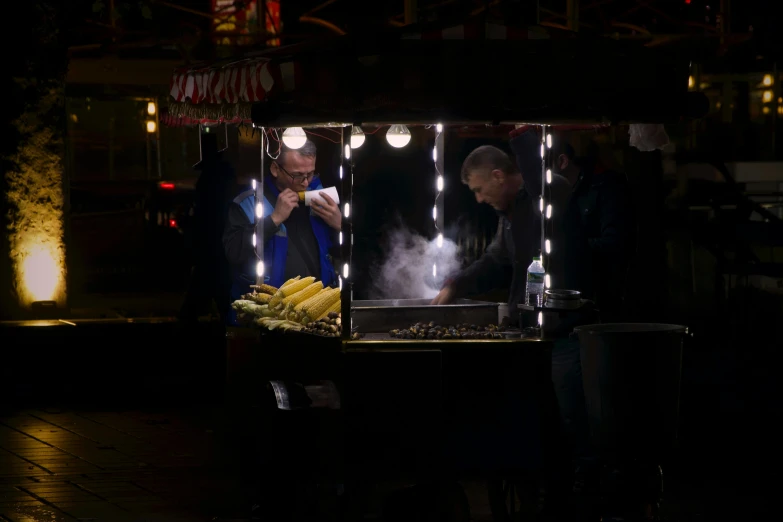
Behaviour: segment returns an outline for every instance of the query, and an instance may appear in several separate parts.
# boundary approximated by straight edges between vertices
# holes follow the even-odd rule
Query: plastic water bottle
[[[543,306],[544,283],[545,277],[545,271],[540,257],[534,257],[532,262],[527,271],[526,290],[526,304],[533,306]]]

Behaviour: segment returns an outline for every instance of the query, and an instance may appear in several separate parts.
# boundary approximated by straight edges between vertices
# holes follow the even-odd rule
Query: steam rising
[[[371,294],[371,299],[401,299],[432,298],[436,296],[445,278],[457,272],[461,266],[458,254],[458,246],[453,241],[443,238],[442,246],[438,247],[436,238],[427,239],[402,227],[389,232],[384,249],[384,262],[374,270],[373,287]],[[433,276],[433,264],[437,264],[437,275]]]

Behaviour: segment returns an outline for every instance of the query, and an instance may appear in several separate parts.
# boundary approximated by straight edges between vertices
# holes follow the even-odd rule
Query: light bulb
[[[433,216],[433,220],[437,220],[437,206],[435,206],[434,205],[432,214]]]
[[[340,165],[339,170],[339,179],[343,179],[343,167],[344,166]]]
[[[433,153],[432,151],[433,161],[436,162],[437,162],[437,147],[433,147]]]
[[[443,131],[443,125],[439,123],[436,126],[436,131],[439,133]]]
[[[387,141],[392,147],[399,148],[405,147],[411,140],[411,134],[406,125],[391,125],[386,134]]]
[[[343,276],[346,280],[349,276],[349,266],[346,262],[343,266]]]
[[[353,126],[350,139],[350,145],[352,149],[357,149],[362,146],[365,141],[365,135],[363,131],[360,126]]]
[[[539,326],[542,326],[543,324],[543,312],[539,312],[538,317],[538,322]]]
[[[547,134],[546,139],[547,148],[551,148],[552,146],[552,136],[551,134]]]
[[[763,78],[762,84],[768,87],[773,85],[773,80],[772,75],[768,74],[765,74]]]
[[[548,255],[551,251],[551,243],[549,239],[546,239],[545,242],[545,251]]]
[[[547,204],[546,217],[548,219],[550,219],[552,215],[552,206],[550,203],[548,206]]]
[[[149,120],[146,123],[146,129],[148,133],[155,133],[156,131],[157,126],[155,121]]]
[[[151,101],[149,101],[147,107],[147,114],[151,116],[156,114],[156,106],[155,102]]]
[[[549,273],[545,274],[545,287],[547,288],[551,288],[551,278],[549,274],[547,274]]]
[[[436,179],[436,188],[438,192],[442,192],[444,187],[444,180],[442,175],[438,175]]]
[[[345,203],[344,208],[344,215],[347,219],[350,215],[350,207],[349,203]]]
[[[255,247],[257,246],[257,237],[255,233],[253,233],[252,238],[252,246]]]
[[[345,145],[344,150],[344,156],[346,160],[349,160],[351,156],[351,148],[349,145]]]
[[[545,146],[542,142],[540,149],[540,153],[542,158],[546,157],[545,156]]]
[[[433,277],[436,277],[437,275],[437,265],[435,264],[433,264],[433,268],[432,271]]]
[[[768,103],[772,101],[773,97],[773,92],[770,90],[768,90],[763,92],[763,98],[762,98],[764,103]]]
[[[339,277],[338,275],[338,287],[341,291],[342,289],[342,277]]]
[[[539,206],[540,212],[542,212],[543,214],[544,208],[544,201],[542,196],[539,201]]]
[[[263,206],[261,203],[257,203],[255,209],[257,218],[263,218]]]
[[[546,174],[546,180],[547,184],[551,184],[552,180],[552,173],[550,169],[547,169]]]
[[[254,179],[253,178],[251,182],[252,190],[254,190],[255,191],[257,187],[257,181]]]
[[[298,149],[304,146],[307,140],[305,132],[301,127],[289,127],[283,132],[282,139],[283,143],[290,149]]]
[[[342,245],[343,243],[343,233],[341,232],[339,232],[339,244]]]
[[[256,268],[257,274],[258,277],[262,277],[264,274],[264,262],[260,260],[257,264]]]
[[[437,237],[437,247],[440,248],[442,247],[443,243],[443,234],[441,233],[439,233]]]

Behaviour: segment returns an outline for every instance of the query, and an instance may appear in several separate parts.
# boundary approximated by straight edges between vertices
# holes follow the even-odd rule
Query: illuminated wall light
[[[255,210],[256,212],[256,217],[260,219],[264,217],[263,214],[263,207],[262,203],[257,203],[256,206]]]
[[[155,115],[157,110],[155,102],[151,101],[147,103],[147,111],[148,115],[152,116]]]
[[[386,134],[387,141],[392,147],[399,148],[405,147],[411,140],[411,134],[409,129],[404,125],[391,125]]]
[[[549,239],[546,239],[545,242],[545,250],[546,254],[550,254],[551,252],[551,243]]]
[[[156,122],[152,120],[148,120],[146,123],[146,129],[148,133],[155,133],[157,128]]]
[[[342,245],[343,243],[343,234],[340,230],[339,235],[339,244]]]
[[[439,233],[437,237],[436,243],[438,248],[441,248],[443,245],[443,234],[441,233]]]
[[[552,136],[551,134],[547,134],[546,138],[546,142],[547,148],[552,148]]]
[[[444,187],[444,179],[442,175],[438,175],[436,179],[436,189],[438,192],[442,192]]]
[[[254,179],[251,180],[251,184],[252,190],[254,190],[255,191],[257,187],[257,181]]]
[[[289,148],[294,150],[303,147],[307,140],[307,138],[304,129],[300,127],[289,127],[283,132],[282,139],[283,143]]]
[[[552,173],[550,169],[547,169],[546,174],[546,180],[547,184],[551,184],[552,180]]]
[[[345,203],[344,208],[344,215],[346,218],[350,217],[350,207],[349,203]]]
[[[32,303],[38,301],[49,301],[53,300],[59,303],[64,301],[64,258],[57,255],[58,250],[55,246],[56,241],[48,239],[54,239],[39,235],[32,241],[25,237],[24,245],[20,250],[21,263],[18,264],[22,286],[19,297],[23,304]]]
[[[357,149],[363,145],[366,138],[364,133],[360,126],[353,126],[352,128],[350,140],[350,147],[353,149]]]
[[[433,147],[432,155],[433,157],[433,161],[437,162],[437,147]]]
[[[762,81],[763,86],[769,87],[773,85],[774,81],[772,75],[768,74],[765,74]]]
[[[762,96],[762,100],[764,103],[768,103],[772,101],[773,97],[773,92],[770,90],[766,90],[768,91],[764,91]]]
[[[349,275],[349,266],[346,262],[343,266],[343,278],[348,279]]]
[[[340,165],[339,170],[339,179],[343,179],[343,167],[344,166]]]
[[[547,288],[551,288],[551,278],[549,273],[545,274],[545,287]]]
[[[443,131],[443,125],[439,123],[437,124],[436,125],[436,131],[439,133]]]
[[[433,277],[437,277],[437,265],[433,263],[432,272]]]
[[[256,268],[257,276],[259,277],[263,277],[264,273],[264,262],[260,260],[257,264]]]
[[[550,203],[548,206],[547,204],[546,214],[546,218],[549,219],[551,218],[552,214],[552,206]]]
[[[256,233],[253,233],[252,236],[252,246],[255,247],[257,246],[257,237]]]
[[[437,220],[437,206],[435,206],[434,205],[432,214],[433,216],[433,220]]]

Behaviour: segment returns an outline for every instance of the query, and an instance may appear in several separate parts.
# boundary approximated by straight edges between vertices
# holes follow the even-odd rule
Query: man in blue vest
[[[313,199],[310,207],[300,204],[298,192],[323,188],[315,170],[316,145],[308,139],[300,149],[290,149],[282,143],[279,155],[270,164],[270,175],[265,176],[263,209],[264,265],[264,283],[278,287],[291,278],[312,276],[328,287],[338,282],[329,252],[341,227],[342,216],[338,205],[326,194]],[[231,293],[233,301],[248,292],[249,286],[256,283],[256,268],[259,260],[253,243],[256,207],[255,192],[249,187],[234,199],[230,206],[227,225],[223,237],[225,254],[232,267],[233,277]]]

